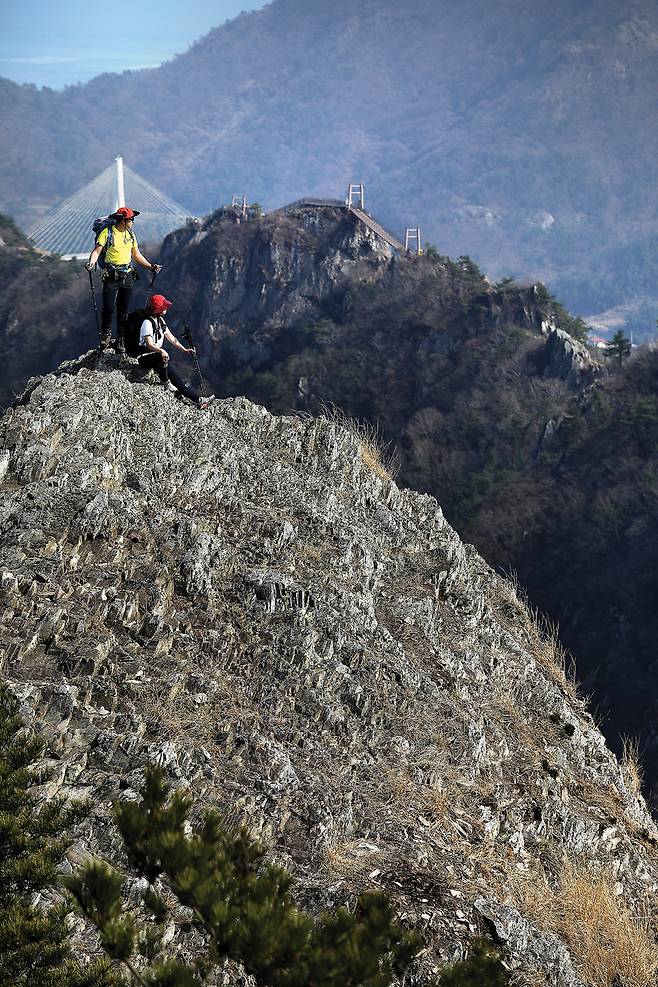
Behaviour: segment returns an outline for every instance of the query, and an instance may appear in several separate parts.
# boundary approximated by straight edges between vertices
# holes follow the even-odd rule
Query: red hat
[[[120,206],[113,215],[115,219],[122,220],[126,220],[131,219],[139,215],[141,211],[132,210],[131,208],[124,206]]]
[[[155,294],[151,296],[149,303],[149,309],[156,315],[162,314],[165,310],[171,307],[173,303],[165,298],[165,296],[160,294]]]

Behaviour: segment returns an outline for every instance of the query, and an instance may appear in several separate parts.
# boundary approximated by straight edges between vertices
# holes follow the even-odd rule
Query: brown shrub
[[[565,941],[576,963],[579,975],[591,987],[653,987],[658,969],[658,947],[649,916],[636,916],[621,895],[616,893],[615,882],[609,874],[567,862],[561,869],[557,888],[551,891],[543,880],[538,887],[520,889],[526,911],[537,925],[557,934]]]
[[[641,795],[644,773],[639,750],[639,743],[637,739],[625,737],[623,740],[622,769],[625,781],[630,789],[637,795]]]
[[[356,439],[363,462],[381,479],[389,482],[394,480],[398,470],[398,465],[392,452],[390,443],[384,441],[379,425],[359,421],[351,418],[337,406],[322,404],[322,416],[331,422],[336,424],[345,429]]]

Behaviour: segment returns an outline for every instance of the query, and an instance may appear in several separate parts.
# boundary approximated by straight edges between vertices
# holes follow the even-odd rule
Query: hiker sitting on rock
[[[143,368],[155,370],[164,385],[171,391],[188,398],[201,409],[206,409],[214,399],[214,395],[207,396],[198,394],[189,387],[180,376],[170,365],[168,353],[162,348],[165,340],[182,352],[189,354],[195,353],[194,347],[184,347],[176,338],[167,326],[164,316],[173,303],[157,293],[151,297],[147,307],[131,313],[126,322],[126,350],[129,356],[137,357],[139,365]]]
[[[95,245],[85,266],[90,272],[101,256],[102,266],[103,299],[100,342],[101,349],[105,349],[111,342],[112,317],[116,307],[117,315],[117,335],[115,347],[117,352],[124,353],[124,328],[134,281],[137,275],[132,260],[155,273],[159,272],[160,266],[149,262],[141,253],[133,229],[133,220],[140,212],[123,206],[107,219],[98,233]]]

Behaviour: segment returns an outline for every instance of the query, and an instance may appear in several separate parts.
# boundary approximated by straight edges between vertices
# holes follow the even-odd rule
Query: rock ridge
[[[398,488],[357,428],[311,417],[277,417],[240,397],[217,402],[206,415],[183,405],[131,365],[91,353],[30,384],[0,423],[0,665],[29,718],[46,737],[48,762],[57,769],[48,791],[92,798],[94,826],[82,828],[75,853],[111,852],[116,839],[107,821],[111,799],[135,797],[145,763],[154,761],[201,800],[236,814],[300,880],[300,897],[313,909],[351,901],[362,888],[376,886],[391,894],[401,915],[429,938],[419,969],[423,974],[460,955],[469,936],[484,926],[495,929],[513,971],[541,971],[551,984],[579,985],[578,957],[533,914],[531,888],[555,888],[562,858],[609,869],[627,899],[639,908],[658,890],[657,830],[628,774],[617,762],[514,589],[458,538],[432,497]]]

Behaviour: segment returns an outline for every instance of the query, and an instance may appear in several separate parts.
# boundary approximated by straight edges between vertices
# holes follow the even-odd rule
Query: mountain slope
[[[641,737],[650,787],[655,784],[656,608],[656,452],[658,436],[656,353],[643,349],[619,371],[599,366],[597,358],[556,327],[577,332],[579,327],[540,286],[489,285],[470,261],[433,256],[394,259],[358,226],[352,228],[341,210],[303,208],[252,225],[217,216],[200,229],[180,231],[165,242],[163,256],[173,299],[172,317],[199,327],[196,338],[212,388],[222,395],[244,394],[278,412],[301,410],[317,414],[328,403],[379,428],[399,463],[401,482],[436,495],[460,534],[503,571],[515,570],[534,604],[560,626],[561,637],[575,655],[579,675],[606,718],[603,729],[620,750],[620,735]]]
[[[576,657],[579,676],[606,717],[604,728],[612,744],[620,748],[620,735],[639,736],[645,755],[649,788],[656,783],[654,753],[656,596],[655,450],[658,437],[656,353],[640,352],[619,373],[606,370],[564,330],[578,333],[582,328],[540,286],[490,285],[470,260],[434,256],[393,258],[390,249],[344,209],[303,207],[242,224],[231,210],[174,233],[162,247],[162,288],[173,300],[171,326],[192,325],[208,386],[221,396],[246,395],[275,411],[319,414],[327,403],[380,429],[400,468],[400,481],[439,497],[449,521],[501,571],[515,570],[533,603],[560,625],[561,637]],[[93,340],[93,317],[87,297],[84,322],[69,328],[71,346]],[[29,362],[18,346],[27,375],[52,369],[46,348]],[[192,378],[192,364],[181,360],[180,368]]]
[[[50,790],[92,798],[95,826],[82,830],[77,851],[112,853],[118,838],[105,821],[112,798],[133,798],[145,763],[153,760],[200,799],[237,814],[300,879],[302,898],[312,907],[353,901],[358,890],[375,885],[389,892],[406,921],[422,930],[429,944],[419,963],[424,973],[452,956],[480,921],[496,929],[511,968],[565,987],[579,987],[590,975],[573,927],[555,925],[565,858],[591,883],[590,865],[615,875],[630,910],[648,908],[658,886],[655,844],[658,834],[627,773],[621,770],[515,592],[454,534],[433,498],[400,489],[365,457],[358,437],[328,421],[274,417],[243,399],[218,402],[207,415],[182,405],[113,357],[90,354],[38,382],[0,422],[3,497],[0,514],[2,669],[46,739],[59,768]],[[609,927],[606,951],[618,962],[618,928]]]
[[[648,0],[589,2],[577,6],[560,0],[549,10],[538,0],[491,5],[479,0],[457,5],[429,0],[407,3],[339,0],[329,8],[296,0],[277,0],[269,6],[218,28],[184,54],[156,70],[103,77],[60,94],[1,82],[0,111],[14,138],[2,168],[2,206],[24,221],[82,185],[120,151],[134,168],[193,209],[204,213],[242,189],[269,208],[305,194],[341,195],[348,180],[366,180],[370,204],[395,229],[418,225],[446,253],[472,255],[495,276],[520,273],[548,281],[575,310],[589,314],[624,304],[636,313],[635,331],[653,331],[656,296],[652,263],[657,225],[654,190],[658,155],[655,100],[658,11]],[[107,139],[130,120],[130,140]],[[29,153],[38,142],[40,155]]]

